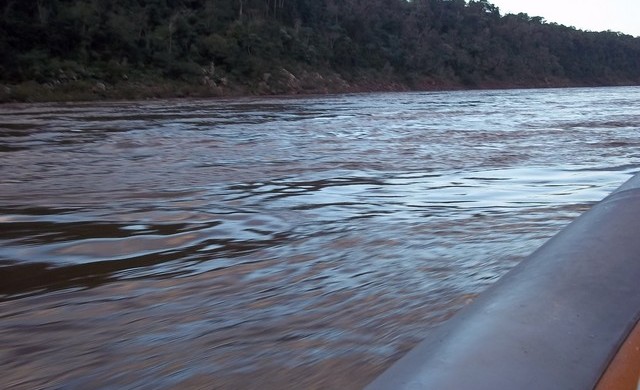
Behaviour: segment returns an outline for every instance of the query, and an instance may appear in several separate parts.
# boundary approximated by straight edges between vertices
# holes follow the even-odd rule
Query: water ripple
[[[554,234],[640,168],[638,146],[640,88],[607,88],[344,95],[317,97],[18,105],[0,106],[0,338],[0,364],[6,368],[0,387],[163,387],[282,388],[296,382],[319,388],[336,387],[336,382],[358,388]]]

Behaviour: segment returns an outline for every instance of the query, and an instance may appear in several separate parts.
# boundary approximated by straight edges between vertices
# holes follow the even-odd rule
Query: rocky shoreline
[[[301,70],[294,72],[281,68],[276,71],[262,74],[262,77],[256,80],[242,82],[218,76],[213,72],[204,71],[201,79],[183,80],[160,79],[151,77],[132,78],[125,75],[121,79],[111,83],[101,80],[81,80],[67,75],[42,83],[31,81],[15,84],[0,84],[0,103],[24,103],[115,100],[137,100],[179,98],[210,98],[281,95],[309,95],[341,93],[424,91],[487,89],[588,87],[612,86],[598,83],[588,84],[577,84],[567,80],[548,80],[526,81],[517,84],[490,80],[470,85],[457,80],[439,80],[425,77],[411,80],[404,80],[393,74],[386,74],[376,71],[347,77],[331,71]]]

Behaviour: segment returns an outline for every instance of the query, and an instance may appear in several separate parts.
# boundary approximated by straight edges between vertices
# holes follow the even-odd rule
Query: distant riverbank
[[[11,1],[1,8],[3,22],[0,27],[0,102],[92,101],[101,100],[140,100],[158,98],[288,95],[390,91],[411,91],[469,89],[501,89],[543,87],[582,87],[640,85],[640,38],[611,31],[591,32],[547,22],[541,17],[524,14],[501,14],[499,8],[485,0],[461,1],[418,1],[390,0],[374,2],[228,0],[177,2],[100,2],[50,0],[33,2]]]
[[[281,95],[315,95],[339,93],[384,92],[495,89],[617,86],[598,82],[588,83],[577,83],[573,81],[560,79],[518,83],[499,81],[487,81],[476,83],[466,83],[456,80],[437,80],[429,78],[403,80],[396,76],[386,77],[376,74],[365,74],[350,78],[331,72],[322,73],[305,71],[293,73],[283,68],[277,73],[265,73],[261,80],[245,83],[223,79],[213,80],[205,76],[198,80],[179,80],[142,78],[135,80],[125,79],[110,83],[99,80],[77,80],[62,78],[43,83],[29,81],[16,84],[0,84],[0,103],[11,103],[119,100],[139,100],[173,98],[206,98]],[[621,82],[618,86],[629,85]]]

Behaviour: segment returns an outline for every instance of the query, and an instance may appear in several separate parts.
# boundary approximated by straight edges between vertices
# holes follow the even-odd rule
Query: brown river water
[[[640,169],[640,87],[608,88],[332,95],[317,97],[9,105],[0,105],[0,389],[360,389],[429,333],[582,212]]]

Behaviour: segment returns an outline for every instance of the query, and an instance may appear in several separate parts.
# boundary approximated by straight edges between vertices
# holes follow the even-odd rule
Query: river
[[[360,388],[582,212],[640,169],[640,87],[365,94],[202,100],[0,105],[0,389],[71,389],[104,388],[329,389]]]

